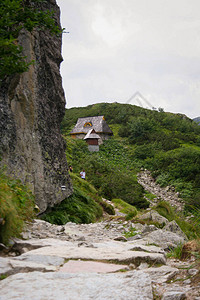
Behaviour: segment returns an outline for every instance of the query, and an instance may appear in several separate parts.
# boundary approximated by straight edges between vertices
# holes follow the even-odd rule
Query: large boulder
[[[187,236],[185,234],[181,229],[178,224],[177,224],[175,220],[174,220],[170,222],[166,225],[165,225],[163,229],[174,233],[182,237],[186,240],[187,240]]]
[[[179,245],[179,244],[183,244],[185,240],[184,239],[184,238],[172,232],[160,229],[157,230],[152,232],[146,235],[143,239],[149,242],[150,243],[155,244],[161,247],[165,250],[170,250],[168,249],[173,248]]]
[[[148,212],[144,214],[139,217],[141,219],[139,220],[144,220],[151,221],[161,226],[163,226],[167,224],[168,224],[169,221],[165,217],[161,216],[158,212],[154,210],[152,210],[148,211]]]

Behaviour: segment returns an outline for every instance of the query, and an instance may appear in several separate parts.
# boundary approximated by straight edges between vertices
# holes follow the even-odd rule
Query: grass
[[[136,216],[137,214],[137,209],[133,206],[129,204],[121,199],[112,199],[112,201],[117,209],[119,209],[120,212],[126,214],[126,219],[129,220]]]
[[[170,221],[176,220],[175,221],[186,235],[190,240],[199,238],[200,236],[200,232],[199,219],[198,221],[195,217],[191,222],[191,223],[185,221],[185,217],[183,214],[177,215],[177,214],[168,202],[164,201],[162,201],[158,203],[158,204],[154,209],[161,215],[167,218],[169,222]]]
[[[5,175],[1,169],[0,174],[0,216],[1,220],[0,227],[0,242],[8,245],[10,237],[19,237],[24,225],[24,221],[32,219],[34,216],[34,197],[29,189],[18,180],[13,179]]]
[[[1,275],[0,276],[0,281],[6,279],[8,276],[9,275],[3,274]]]
[[[47,213],[41,218],[53,224],[61,225],[65,224],[70,221],[76,223],[86,223],[86,224],[94,222],[98,220],[102,215],[103,210],[101,206],[101,199],[98,194],[95,188],[85,180],[80,178],[74,174],[70,174],[71,178],[72,178],[74,191],[72,195],[68,198],[64,200],[59,204],[55,206]]]
[[[172,257],[176,259],[179,259],[180,260],[182,256],[183,244],[180,243],[177,247],[173,248],[171,248],[169,252],[167,254],[167,258],[172,258]]]

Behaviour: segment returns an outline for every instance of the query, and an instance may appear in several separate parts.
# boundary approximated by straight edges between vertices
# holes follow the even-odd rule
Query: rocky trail
[[[146,170],[144,170],[138,174],[138,181],[145,189],[147,191],[157,196],[153,199],[153,203],[150,204],[155,205],[158,201],[163,200],[168,201],[171,205],[171,206],[175,208],[177,212],[183,210],[184,206],[184,201],[180,198],[179,197],[179,193],[175,192],[175,190],[173,187],[169,186],[162,188],[158,183],[157,185],[154,179],[151,175],[150,171]]]
[[[12,299],[21,300],[52,300],[56,299],[63,300],[73,300],[77,299],[84,300],[96,299],[101,300],[119,299],[128,300],[149,300],[153,299],[172,300],[188,299],[193,300],[200,300],[200,283],[198,279],[198,269],[193,257],[184,261],[165,258],[170,247],[175,247],[180,243],[186,241],[186,237],[175,222],[169,222],[157,213],[150,210],[145,215],[151,214],[151,218],[161,223],[166,222],[164,228],[160,229],[153,225],[149,225],[127,221],[121,216],[107,217],[101,222],[90,224],[82,224],[68,223],[63,226],[53,225],[38,219],[28,225],[23,234],[23,239],[15,239],[12,250],[8,253],[2,253],[0,257],[0,300],[8,300]]]

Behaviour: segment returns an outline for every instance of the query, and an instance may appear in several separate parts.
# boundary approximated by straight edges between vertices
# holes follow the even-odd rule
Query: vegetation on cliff
[[[10,237],[19,237],[24,225],[24,221],[31,220],[34,216],[34,197],[29,189],[20,182],[20,180],[16,180],[12,179],[4,174],[2,170],[0,172],[0,243],[8,244]]]
[[[0,5],[0,16],[1,14],[0,23],[0,80],[4,80],[7,76],[18,73],[22,73],[28,70],[28,68],[34,61],[27,61],[27,57],[23,56],[23,50],[22,46],[18,42],[18,38],[19,34],[22,29],[26,29],[27,31],[32,32],[36,28],[40,30],[48,29],[53,34],[60,34],[62,31],[56,23],[54,16],[54,12],[49,10],[45,10],[42,6],[43,0],[1,0]]]

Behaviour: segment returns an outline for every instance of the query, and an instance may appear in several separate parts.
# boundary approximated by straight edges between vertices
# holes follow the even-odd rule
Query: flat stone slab
[[[50,246],[44,247],[30,251],[25,255],[42,255],[62,257],[62,258],[74,260],[78,259],[85,260],[105,261],[126,264],[134,263],[134,264],[138,265],[142,262],[146,262],[150,264],[166,264],[166,259],[164,255],[160,253],[152,253],[140,251],[135,251],[127,250],[119,245],[115,247],[107,247],[95,248],[72,246],[55,246],[54,247]]]
[[[48,266],[53,266],[58,267],[64,264],[65,261],[64,258],[59,257],[55,256],[41,255],[31,255],[28,253],[24,253],[26,254],[22,254],[22,255],[15,258],[13,260],[23,261],[24,263],[27,262],[33,262],[38,264],[42,264]]]
[[[40,262],[26,261],[19,260],[15,259],[7,258],[0,258],[0,275],[8,275],[15,274],[21,272],[30,272],[34,271],[49,272],[56,271],[57,269],[55,266],[51,265],[46,265]]]
[[[111,300],[120,300],[124,299],[129,300],[153,300],[151,281],[149,275],[141,272],[142,271],[133,271],[125,273],[97,274],[96,273],[74,274],[54,272],[47,273],[35,272],[24,274],[22,273],[11,276],[1,281],[0,282],[0,300],[7,300],[11,299],[20,300],[53,300],[57,299],[62,300],[104,300],[102,299]]]
[[[61,267],[58,272],[77,273],[106,273],[115,272],[125,268],[127,266],[117,264],[101,263],[102,262],[87,261],[75,260],[77,261],[70,260]]]
[[[159,283],[164,283],[173,278],[180,272],[177,268],[172,267],[165,265],[158,267],[152,267],[144,269],[143,268],[143,272],[148,273],[152,280],[152,282]]]

